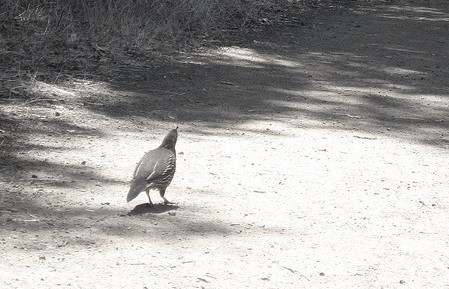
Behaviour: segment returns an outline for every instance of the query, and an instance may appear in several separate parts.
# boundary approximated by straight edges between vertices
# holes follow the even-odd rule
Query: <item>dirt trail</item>
[[[328,11],[301,27],[268,27],[264,30],[232,38],[226,47],[178,56],[174,62],[128,69],[114,68],[116,77],[107,81],[74,80],[64,85],[35,82],[34,89],[38,97],[28,102],[3,102],[0,106],[6,117],[2,122],[2,159],[9,165],[0,169],[2,187],[0,214],[0,288],[399,288],[449,288],[449,132],[449,38],[449,5],[444,0],[354,7],[345,11]],[[176,205],[147,208],[145,193],[129,204],[124,201],[134,166],[145,151],[154,148],[173,125],[179,125],[178,170],[165,196]],[[153,193],[153,201],[162,201]]]

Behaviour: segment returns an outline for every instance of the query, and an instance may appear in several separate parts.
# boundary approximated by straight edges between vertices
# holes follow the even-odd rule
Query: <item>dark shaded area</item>
[[[218,224],[212,220],[198,220],[190,215],[188,219],[181,211],[175,214],[169,212],[178,210],[179,206],[157,204],[150,208],[147,203],[138,205],[127,214],[119,209],[113,209],[108,204],[104,204],[100,207],[93,209],[81,206],[76,208],[60,207],[53,204],[45,205],[40,204],[41,198],[51,199],[51,196],[42,196],[25,188],[21,190],[11,189],[7,195],[0,195],[0,241],[6,249],[43,250],[50,248],[59,248],[69,246],[97,247],[107,243],[110,237],[125,238],[133,237],[149,239],[167,239],[208,234],[225,236],[235,233],[233,228],[225,224]],[[14,238],[14,242],[9,241]]]
[[[62,187],[73,188],[78,187],[80,183],[84,185],[93,185],[98,182],[120,184],[123,182],[117,180],[106,178],[101,175],[96,173],[94,168],[82,165],[72,165],[68,166],[47,161],[27,160],[10,157],[8,160],[7,175],[13,175],[16,183],[21,183],[26,184],[37,185],[41,184],[46,186],[55,187]],[[56,175],[55,172],[59,172]]]
[[[36,156],[44,156],[50,152],[60,152],[62,155],[66,151],[74,149],[70,144],[72,138],[95,138],[102,137],[103,133],[95,129],[71,123],[56,117],[43,119],[39,118],[33,118],[33,115],[29,115],[25,112],[21,111],[16,113],[8,114],[0,112],[0,173],[2,181],[14,181],[18,183],[26,183],[31,181],[35,183],[43,182],[52,186],[75,186],[75,182],[86,182],[94,180],[108,182],[117,182],[114,180],[108,180],[94,172],[92,168],[87,165],[83,165],[81,159],[78,165],[69,166],[60,163],[56,163],[50,159],[44,158],[36,159]],[[59,172],[56,176],[54,172]]]
[[[229,39],[227,45],[234,45],[234,55],[201,55],[185,58],[181,56],[177,61],[154,68],[136,70],[120,69],[114,71],[114,77],[108,81],[112,88],[129,96],[115,101],[103,100],[95,95],[87,96],[86,101],[99,101],[104,105],[88,107],[93,111],[114,118],[142,117],[162,121],[201,125],[200,127],[223,128],[250,121],[272,118],[304,127],[303,121],[310,120],[321,123],[315,127],[326,129],[355,130],[377,134],[382,134],[424,144],[447,148],[448,136],[435,132],[449,129],[448,107],[435,105],[431,97],[441,98],[444,104],[448,96],[449,62],[448,56],[449,5],[427,6],[398,4],[386,6],[369,6],[335,14],[321,15],[306,27],[267,27],[263,33],[252,32]],[[375,94],[366,90],[380,91]],[[351,91],[359,92],[356,96]]]
[[[159,214],[167,212],[174,210],[177,210],[179,207],[176,205],[170,204],[164,205],[166,204],[155,204],[151,205],[148,203],[143,203],[145,204],[140,204],[136,206],[131,211],[126,214],[129,216],[139,215],[150,214]]]

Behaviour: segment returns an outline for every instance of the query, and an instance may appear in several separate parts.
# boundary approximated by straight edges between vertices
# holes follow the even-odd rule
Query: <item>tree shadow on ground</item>
[[[165,240],[182,236],[216,235],[225,236],[234,233],[234,229],[211,219],[204,219],[203,215],[198,215],[187,212],[174,214],[169,212],[183,208],[176,205],[167,205],[157,204],[150,208],[147,203],[138,205],[127,214],[125,210],[104,205],[95,209],[81,206],[71,208],[66,206],[58,207],[51,205],[44,205],[33,200],[33,195],[26,192],[11,189],[10,193],[15,194],[15,197],[8,196],[3,198],[0,207],[0,235],[15,239],[8,242],[9,247],[24,248],[28,250],[42,250],[54,246],[58,247],[75,246],[100,246],[112,237],[131,239],[142,238],[159,240],[162,236]],[[15,198],[13,203],[7,198]],[[189,214],[188,218],[183,214]]]
[[[3,128],[10,129],[2,134],[1,145],[0,160],[1,164],[0,169],[0,173],[2,177],[2,181],[24,184],[33,183],[37,184],[41,183],[52,186],[69,187],[75,187],[78,182],[100,181],[111,183],[121,183],[115,180],[109,179],[99,174],[94,171],[95,169],[81,162],[76,165],[69,165],[65,163],[57,162],[50,158],[44,157],[51,152],[61,154],[63,159],[64,153],[77,149],[72,147],[67,139],[79,137],[100,137],[104,134],[96,130],[75,125],[61,120],[40,122],[35,120],[31,121],[9,118],[6,116],[0,116]],[[39,143],[43,139],[47,139],[45,142]],[[54,140],[53,143],[47,140]]]
[[[336,130],[353,130],[389,136],[433,146],[447,148],[448,142],[447,135],[440,133],[449,129],[447,84],[449,60],[446,56],[449,43],[444,40],[447,33],[449,9],[446,5],[432,8],[409,5],[403,6],[384,5],[361,8],[345,15],[329,15],[325,21],[319,18],[308,27],[269,27],[262,33],[250,33],[235,38],[236,45],[210,52],[181,57],[174,62],[162,65],[155,69],[141,69],[132,71],[116,69],[114,78],[108,80],[111,89],[127,96],[113,100],[109,98],[100,99],[95,95],[86,96],[86,102],[101,102],[101,106],[95,105],[87,106],[95,113],[100,113],[112,118],[127,118],[132,122],[133,117],[199,125],[198,133],[205,128],[224,128],[255,121],[268,119],[287,122],[295,126]]]
[[[110,77],[103,79],[106,86],[116,94],[83,92],[77,102],[93,114],[128,122],[131,128],[146,129],[151,121],[184,124],[198,128],[189,128],[190,132],[202,134],[216,128],[225,128],[260,120],[281,121],[297,127],[336,130],[352,130],[389,136],[438,147],[448,148],[448,136],[440,132],[449,130],[447,85],[449,61],[446,55],[449,45],[446,40],[449,12],[447,5],[431,7],[409,4],[363,6],[342,12],[321,16],[304,26],[292,27],[269,26],[262,31],[246,31],[245,35],[237,34],[229,38],[227,47],[210,52],[180,55],[171,62],[153,63],[138,68],[110,66]],[[57,140],[71,136],[103,137],[107,132],[73,123],[57,116],[37,118],[32,114],[18,114],[13,112],[1,114],[0,145],[2,149],[1,157],[3,165],[21,161],[14,156],[24,152],[62,149],[60,145],[50,146],[33,143],[32,139],[37,135]],[[31,106],[49,108],[48,103],[32,102]]]

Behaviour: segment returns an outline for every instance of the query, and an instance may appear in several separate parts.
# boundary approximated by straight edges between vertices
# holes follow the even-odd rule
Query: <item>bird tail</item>
[[[130,189],[127,196],[127,202],[129,202],[135,198],[143,191],[146,189],[147,185],[145,181],[145,180],[134,178],[131,183]]]

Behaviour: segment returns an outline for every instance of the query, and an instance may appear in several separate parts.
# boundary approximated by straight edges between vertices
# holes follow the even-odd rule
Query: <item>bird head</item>
[[[178,133],[177,132],[178,127],[175,127],[177,128],[171,130],[165,137],[161,145],[159,146],[161,147],[172,150],[173,152],[175,149],[175,147],[177,140]]]

